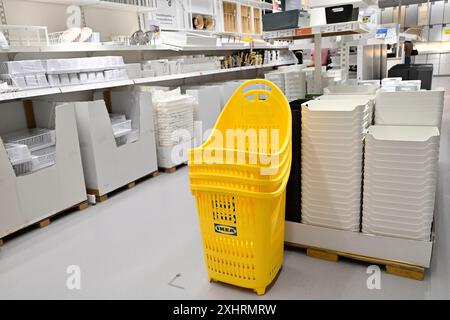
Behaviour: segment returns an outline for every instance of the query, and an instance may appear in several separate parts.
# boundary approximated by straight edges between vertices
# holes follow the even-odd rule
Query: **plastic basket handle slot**
[[[275,86],[272,82],[266,79],[255,79],[253,80],[249,80],[244,83],[238,88],[237,93],[243,98],[250,100],[269,100],[276,93],[280,95],[283,95],[279,88]],[[263,85],[270,90],[264,89],[256,89],[245,91],[250,87],[254,85]],[[252,95],[258,99],[249,99],[247,98]]]

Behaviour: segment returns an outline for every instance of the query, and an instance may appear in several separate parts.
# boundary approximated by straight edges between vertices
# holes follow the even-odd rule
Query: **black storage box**
[[[391,68],[388,72],[388,77],[402,77],[403,80],[421,80],[421,89],[431,90],[432,84],[433,68],[433,64],[413,64],[409,65],[405,64],[397,64]]]
[[[289,10],[287,11],[274,13],[264,14],[262,17],[263,27],[263,31],[272,31],[297,28],[300,15],[300,10]]]
[[[292,117],[292,159],[291,170],[286,192],[286,200],[285,221],[301,222],[301,105],[310,99],[300,99],[291,102],[290,104]]]
[[[326,18],[327,24],[346,22],[352,21],[353,13],[353,5],[349,4],[345,5],[344,5],[329,7],[325,8]]]

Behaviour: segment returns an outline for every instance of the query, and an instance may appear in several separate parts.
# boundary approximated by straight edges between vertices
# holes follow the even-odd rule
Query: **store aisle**
[[[201,247],[201,241],[194,201],[189,189],[186,167],[170,175],[163,174],[140,184],[133,189],[122,192],[103,203],[78,213],[74,213],[57,220],[46,228],[29,232],[8,241],[0,251],[0,299],[19,298],[36,299],[86,299],[95,298],[108,299],[249,299],[258,298],[252,292],[208,282]],[[425,281],[419,282],[388,275],[382,272],[381,290],[370,290],[365,286],[368,276],[366,272],[367,264],[344,260],[336,264],[308,258],[302,250],[286,249],[284,267],[276,283],[262,299],[306,299],[310,298],[341,299],[347,298],[362,299],[407,299],[450,298],[450,235],[448,231],[450,227],[450,96],[447,96],[442,133],[439,188],[437,208],[439,213],[436,225],[438,240],[434,253],[432,270],[426,273]],[[66,285],[69,275],[65,272],[70,265],[79,266],[81,271],[81,290],[69,290]],[[450,78],[436,78],[435,85],[445,85],[450,88]]]

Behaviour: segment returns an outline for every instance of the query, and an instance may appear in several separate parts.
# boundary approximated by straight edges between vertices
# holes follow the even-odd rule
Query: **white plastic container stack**
[[[402,78],[400,77],[394,77],[390,78],[386,78],[382,79],[381,84],[381,88],[385,91],[389,91],[393,92],[396,91],[396,87],[400,85],[402,81]]]
[[[426,241],[430,241],[433,218],[438,167],[439,141],[439,130],[435,127],[401,126],[372,126],[369,130],[366,140],[362,225],[362,229],[364,233]]]
[[[56,138],[54,130],[39,128],[27,129],[7,134],[1,138],[6,142],[5,146],[13,168],[17,176],[33,172],[51,165],[55,164],[55,150]],[[49,151],[49,148],[53,148],[53,152]],[[54,156],[47,155],[52,152]]]
[[[304,99],[306,94],[306,75],[302,70],[306,67],[303,65],[294,65],[292,66],[280,67],[278,70],[271,72],[265,74],[265,78],[269,80],[279,87],[282,92],[286,95],[288,101],[292,101],[300,99]]]
[[[377,92],[375,114],[375,125],[391,125],[420,126],[434,126],[440,128],[442,118],[444,103],[444,89],[437,89],[435,90],[428,90],[413,92],[391,92],[381,91]]]
[[[173,148],[185,149],[179,146],[186,145],[192,146],[192,142],[194,135],[194,110],[196,106],[196,101],[192,96],[181,94],[180,88],[170,91],[157,91],[154,93],[153,100],[155,131],[158,160],[158,166],[165,168],[170,168],[187,161],[187,152],[176,156],[173,155]]]
[[[301,181],[302,211],[302,223],[358,232],[360,228],[360,221],[363,151],[363,141],[370,122],[371,104],[369,98],[362,103],[352,100],[313,100],[302,105],[302,172]]]
[[[128,137],[132,132],[132,122],[131,120],[127,120],[125,115],[119,114],[109,114],[111,122],[113,132],[116,142],[117,146],[120,146],[125,144],[129,141]],[[130,139],[134,141],[134,138]]]
[[[270,72],[269,72],[265,74],[265,78],[273,83],[284,93],[285,93],[285,77],[283,72],[278,70]]]
[[[45,74],[45,70],[41,60],[25,60],[21,61],[8,61],[0,62],[0,80],[5,81],[8,85],[16,87],[19,89],[33,89],[46,87],[49,85]]]

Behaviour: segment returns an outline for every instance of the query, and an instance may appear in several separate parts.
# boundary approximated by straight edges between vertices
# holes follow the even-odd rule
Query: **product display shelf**
[[[355,232],[315,226],[294,222],[287,221],[285,229],[285,243],[290,246],[306,248],[310,256],[327,260],[336,261],[341,257],[387,266],[385,270],[389,273],[417,280],[423,280],[425,269],[430,267],[432,253],[434,241],[434,232],[431,241],[422,241],[382,236],[376,236]]]
[[[76,5],[86,7],[92,7],[106,9],[110,10],[125,11],[140,13],[150,12],[156,10],[156,4],[151,0],[149,2],[152,6],[144,6],[134,5],[122,3],[117,3],[109,1],[101,0],[26,0],[32,2],[36,2],[54,4],[67,5],[65,6]]]
[[[362,34],[370,33],[370,29],[364,24],[360,22],[352,21],[354,22],[346,22],[316,26],[306,27],[276,31],[266,32],[264,33],[263,38],[272,40],[279,39],[291,40],[302,39],[314,38],[315,35],[320,35],[323,37],[329,37],[345,35]]]
[[[76,92],[101,89],[118,87],[139,84],[143,84],[156,83],[175,80],[179,80],[187,78],[197,77],[227,73],[275,67],[294,64],[297,62],[291,61],[287,61],[285,62],[281,62],[255,66],[238,67],[234,68],[205,71],[201,71],[181,74],[155,77],[150,77],[131,80],[126,80],[106,82],[58,87],[57,87],[20,91],[0,94],[0,102],[29,98],[54,94]]]
[[[234,50],[257,49],[279,50],[290,48],[286,45],[272,45],[268,43],[223,44],[222,46],[175,46],[162,44],[149,46],[145,45],[131,45],[109,44],[87,43],[64,43],[66,44],[61,44],[45,46],[12,46],[7,49],[0,49],[0,53],[47,53],[92,52],[134,51],[217,51]]]

